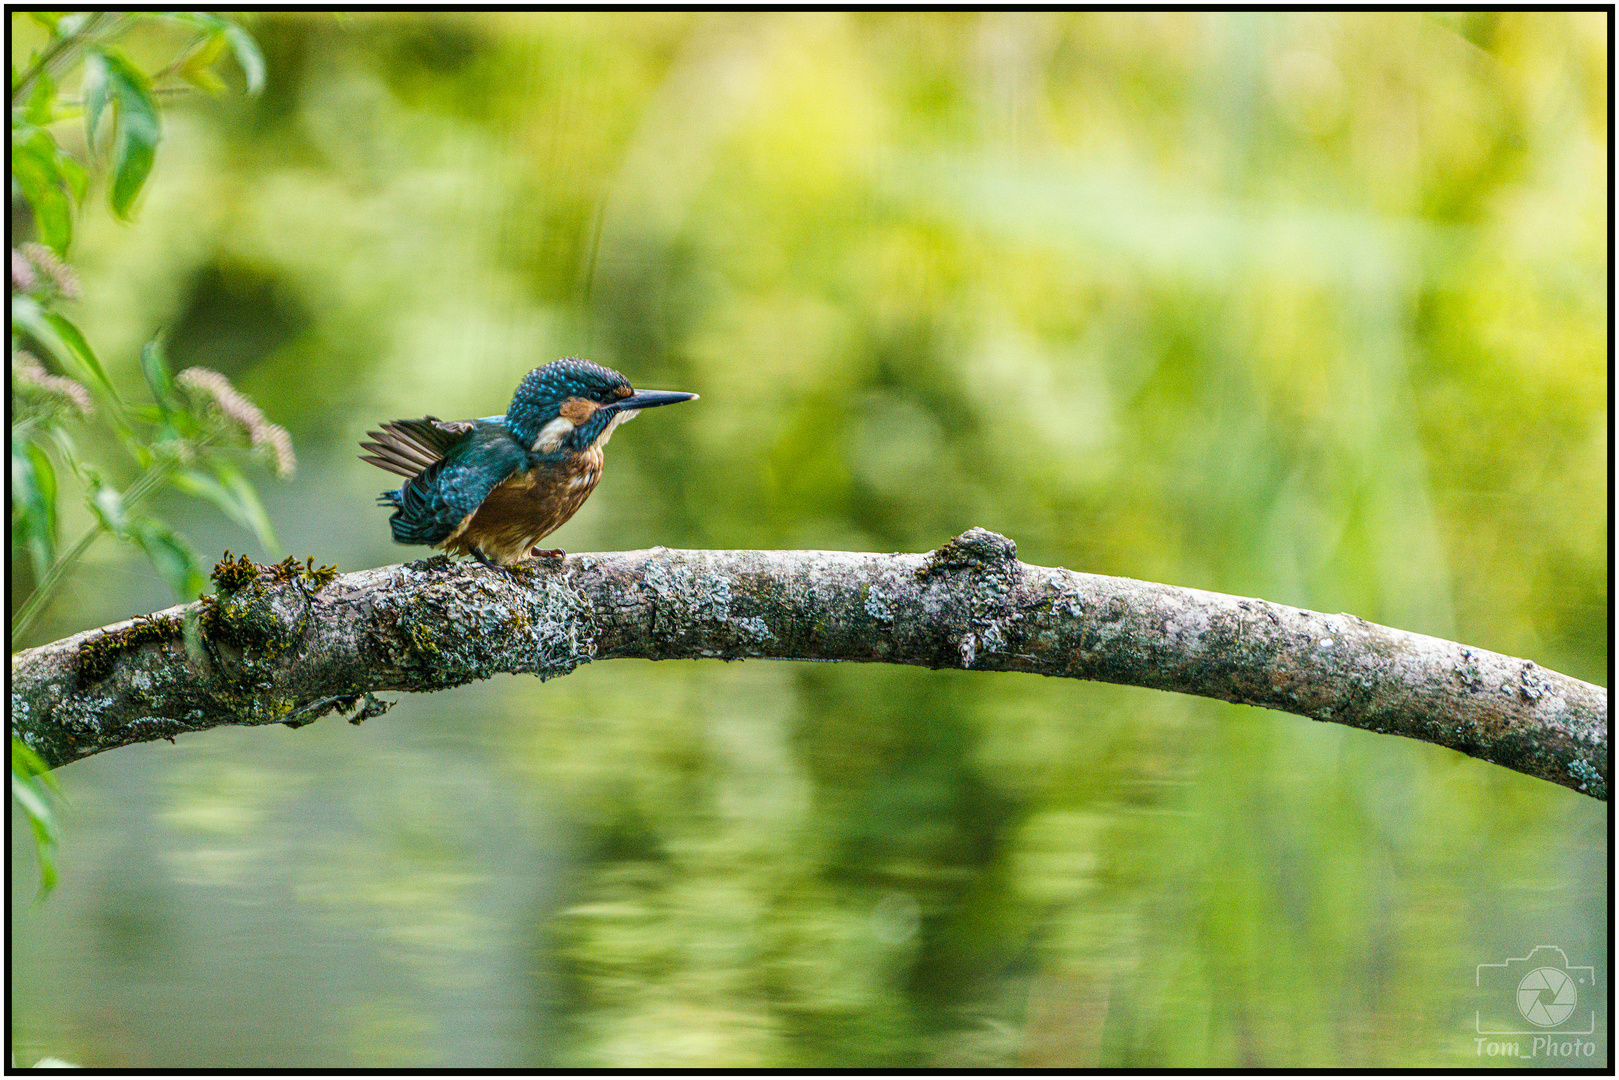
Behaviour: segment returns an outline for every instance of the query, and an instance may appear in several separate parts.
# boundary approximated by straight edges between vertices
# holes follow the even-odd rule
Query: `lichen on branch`
[[[1354,616],[1321,614],[1259,600],[1020,563],[1011,539],[974,528],[931,553],[913,555],[810,551],[636,551],[576,555],[508,570],[434,559],[342,575],[289,560],[271,568],[229,558],[216,568],[217,595],[13,656],[12,731],[54,766],[114,747],[227,724],[306,723],[332,710],[357,710],[357,720],[383,711],[376,691],[434,691],[509,672],[561,677],[582,663],[615,658],[837,660],[1038,673],[1196,694],[1432,742],[1606,800],[1610,782],[1607,691],[1523,660],[1366,622]]]

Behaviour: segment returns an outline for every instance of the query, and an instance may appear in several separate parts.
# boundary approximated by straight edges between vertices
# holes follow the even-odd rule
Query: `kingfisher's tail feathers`
[[[407,516],[408,484],[398,489],[382,492],[377,499],[377,505],[394,507],[394,512],[390,517],[390,528],[394,542],[402,544],[421,544],[435,542],[427,537],[426,532],[422,527],[422,523]]]
[[[390,528],[394,542],[410,545],[435,545],[444,540],[452,530],[435,512],[434,502],[423,485],[413,481],[403,486],[397,493],[396,509],[390,517]]]
[[[440,485],[440,477],[446,467],[446,461],[440,458],[408,480],[396,492],[386,493],[395,497],[392,501],[396,508],[389,521],[394,540],[402,544],[435,545],[446,539],[466,514],[449,506]]]
[[[406,519],[402,510],[394,513],[390,518],[390,527],[393,540],[397,543],[407,545],[435,545],[444,539],[445,532],[432,524]]]
[[[475,425],[473,421],[446,422],[430,416],[420,419],[409,419],[382,423],[380,431],[367,431],[372,441],[361,441],[360,446],[371,453],[359,455],[361,459],[387,471],[409,478],[417,476],[445,455]]]
[[[424,497],[417,484],[410,482],[395,490],[382,493],[378,501],[378,505],[392,505],[395,509],[390,518],[390,529],[395,543],[414,545],[432,544],[442,539],[430,514],[423,514]]]

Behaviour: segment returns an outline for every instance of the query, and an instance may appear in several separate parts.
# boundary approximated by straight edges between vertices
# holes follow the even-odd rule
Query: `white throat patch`
[[[639,410],[626,410],[615,414],[593,444],[597,449],[606,445],[616,427],[636,417]]]
[[[531,449],[534,452],[553,452],[559,448],[564,438],[574,429],[575,425],[565,417],[559,416],[546,424],[540,431]]]

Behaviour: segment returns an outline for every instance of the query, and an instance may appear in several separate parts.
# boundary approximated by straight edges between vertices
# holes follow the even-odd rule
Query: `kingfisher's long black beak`
[[[699,394],[671,391],[637,390],[630,397],[621,399],[613,403],[618,410],[639,410],[697,399]]]

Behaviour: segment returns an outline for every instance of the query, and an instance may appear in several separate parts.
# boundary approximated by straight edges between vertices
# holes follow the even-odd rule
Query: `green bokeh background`
[[[621,368],[638,385],[700,391],[700,403],[650,414],[614,439],[603,486],[554,541],[572,551],[653,546],[928,550],[974,524],[1013,536],[1025,561],[1273,599],[1463,641],[1608,684],[1607,21],[1605,14],[655,14],[262,16],[248,21],[269,62],[266,93],[176,103],[135,225],[88,211],[74,253],[86,297],[70,311],[121,382],[138,389],[138,345],[166,325],[175,363],[220,369],[294,434],[300,473],[263,491],[287,552],[354,569],[404,560],[372,499],[388,478],[355,459],[357,439],[381,418],[495,414],[529,367],[571,353]],[[548,684],[517,677],[416,698],[361,726],[221,730],[70,765],[61,887],[36,907],[27,826],[12,822],[13,1050],[102,1066],[1480,1066],[1474,1021],[1511,991],[1475,985],[1476,968],[1552,944],[1604,972],[1609,950],[1607,805],[1446,750],[1210,700],[1013,675],[803,664],[612,661]],[[103,542],[25,645],[173,603],[139,558]],[[166,509],[200,551],[268,554],[237,528],[177,501]],[[151,27],[126,42],[151,71],[183,38]],[[1608,1062],[1606,985],[1597,986],[1595,1059]],[[69,499],[64,537],[89,524]]]

